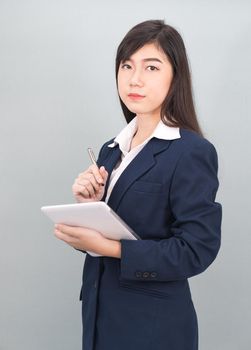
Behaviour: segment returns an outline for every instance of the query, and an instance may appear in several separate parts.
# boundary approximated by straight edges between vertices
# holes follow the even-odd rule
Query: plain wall
[[[75,177],[89,165],[86,148],[92,146],[96,153],[104,142],[116,135],[125,124],[118,100],[114,74],[114,63],[117,46],[129,29],[136,24],[147,19],[164,19],[181,33],[186,45],[192,72],[195,100],[200,121],[206,137],[213,143],[218,151],[220,188],[217,199],[223,205],[222,247],[216,261],[202,274],[189,279],[199,320],[200,350],[249,350],[251,341],[250,325],[251,293],[250,269],[251,263],[250,187],[251,169],[250,112],[251,108],[250,89],[250,21],[251,5],[249,1],[197,0],[184,1],[180,0],[105,1],[55,0],[0,0],[0,220],[0,350],[65,350],[81,348],[81,305],[78,300],[81,282],[82,268],[85,256],[55,238],[52,223],[39,211],[42,205],[70,203],[74,201],[70,190]]]

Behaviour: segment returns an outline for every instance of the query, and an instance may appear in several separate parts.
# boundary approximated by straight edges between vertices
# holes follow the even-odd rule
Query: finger
[[[72,187],[73,194],[75,195],[75,196],[80,194],[81,195],[85,198],[95,198],[97,194],[98,193],[99,193],[101,188],[103,187],[98,184],[97,183],[96,188],[93,188],[93,185],[87,181],[78,182],[78,178],[74,183]]]
[[[96,180],[99,184],[104,185],[103,180],[102,174],[100,173],[99,168],[95,165],[91,165],[89,168],[92,173],[94,176]]]
[[[91,183],[87,183],[84,187],[85,191],[88,192],[89,197],[94,197],[97,191],[93,187]],[[98,188],[100,187],[98,184]]]
[[[84,175],[80,177],[80,176],[76,179],[74,184],[81,185],[85,187],[88,190],[89,194],[91,197],[95,195],[95,193],[99,191],[101,186],[96,180],[93,174],[91,173],[87,173],[89,174],[84,174]]]
[[[90,193],[86,187],[86,186],[81,185],[77,184],[74,184],[72,187],[73,194],[76,195],[80,195],[85,198],[90,198],[91,194]]]
[[[61,232],[62,233],[76,238],[79,237],[79,233],[78,232],[80,228],[76,226],[72,226],[61,224],[55,224],[55,229]]]
[[[108,173],[103,165],[102,167],[101,165],[100,171],[102,175],[104,182],[105,184],[106,182],[108,177]]]
[[[77,178],[76,181],[79,185],[80,184],[86,186],[88,186],[88,190],[90,187],[89,185],[91,184],[94,190],[94,191],[98,191],[100,187],[100,185],[96,180],[93,174],[89,173],[90,174],[85,174],[87,175],[83,178]]]
[[[78,241],[79,240],[74,237],[70,235],[66,234],[61,231],[57,229],[54,229],[54,233],[56,237],[70,245],[72,244],[76,244]]]

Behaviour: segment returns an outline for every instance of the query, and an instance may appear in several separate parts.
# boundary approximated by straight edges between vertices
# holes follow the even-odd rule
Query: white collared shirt
[[[159,139],[170,140],[176,139],[181,137],[178,127],[171,127],[166,125],[160,120],[153,132],[145,141],[137,146],[130,150],[132,139],[135,134],[137,130],[137,115],[124,129],[118,134],[113,143],[109,144],[108,147],[114,147],[118,144],[121,151],[121,158],[118,162],[114,168],[110,177],[109,182],[107,193],[105,201],[108,202],[109,198],[114,187],[121,174],[130,163],[143,148],[148,142],[148,141],[154,137]]]

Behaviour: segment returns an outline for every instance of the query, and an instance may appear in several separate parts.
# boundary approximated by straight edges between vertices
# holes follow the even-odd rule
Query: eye
[[[128,64],[122,64],[121,67],[121,69],[129,69],[132,67]]]
[[[152,66],[148,66],[147,69],[148,70],[153,71],[158,70],[160,69],[156,67],[151,65]]]

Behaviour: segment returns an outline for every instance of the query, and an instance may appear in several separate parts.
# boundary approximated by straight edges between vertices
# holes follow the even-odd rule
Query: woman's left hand
[[[54,232],[56,237],[62,240],[74,248],[79,250],[90,251],[103,256],[107,256],[121,258],[121,245],[119,241],[112,240],[105,238],[102,234],[97,231],[91,229],[80,227],[71,226],[60,224],[56,224]]]

